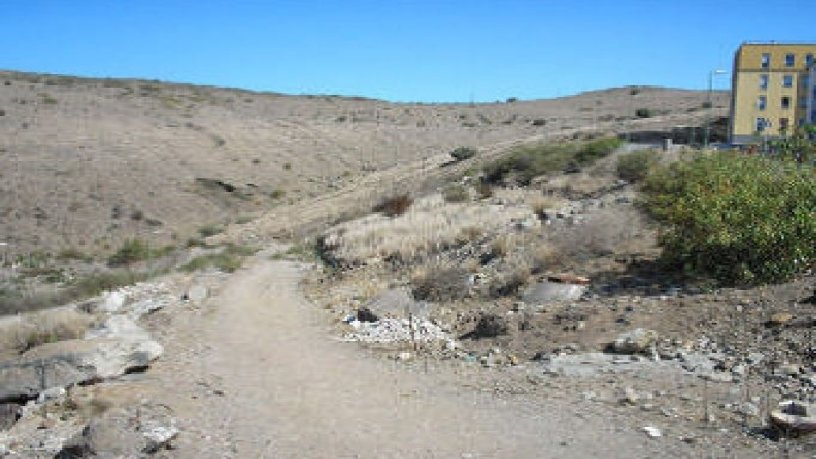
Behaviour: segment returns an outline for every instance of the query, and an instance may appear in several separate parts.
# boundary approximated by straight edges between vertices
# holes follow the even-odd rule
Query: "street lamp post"
[[[719,75],[727,73],[725,70],[716,69],[709,72],[708,79],[708,85],[706,102],[708,111],[706,117],[705,121],[704,136],[704,148],[708,148],[709,144],[710,131],[711,119],[711,114],[713,110],[712,96],[713,86],[713,81],[714,75]]]

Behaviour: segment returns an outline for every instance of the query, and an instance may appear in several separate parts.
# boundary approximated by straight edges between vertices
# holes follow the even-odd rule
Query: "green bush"
[[[221,233],[225,230],[223,227],[218,225],[210,224],[211,225],[206,225],[199,228],[198,231],[199,235],[204,238],[216,235]]]
[[[655,152],[651,150],[640,150],[620,156],[617,163],[617,174],[622,179],[631,182],[639,182],[644,180],[649,170],[656,163]]]
[[[242,266],[242,261],[241,257],[227,253],[217,253],[198,256],[179,268],[183,271],[190,272],[206,269],[207,268],[212,267],[224,272],[233,272]]]
[[[549,173],[562,171],[569,166],[585,166],[611,153],[621,145],[622,141],[613,137],[586,142],[575,142],[555,144],[541,144],[521,147],[511,150],[509,154],[502,158],[488,164],[484,168],[484,181],[488,183],[499,183],[511,174],[522,184],[529,184],[532,178]]]
[[[653,116],[653,111],[647,108],[638,108],[635,113],[636,117],[641,118],[648,118],[652,116]]]
[[[800,168],[792,161],[775,161],[760,157],[722,153],[711,156],[699,156],[692,160],[654,169],[648,175],[644,184],[645,197],[643,203],[646,210],[666,227],[659,235],[664,260],[690,274],[714,278],[724,285],[748,285],[789,280],[794,275],[812,267],[816,261],[816,174],[811,167]]]

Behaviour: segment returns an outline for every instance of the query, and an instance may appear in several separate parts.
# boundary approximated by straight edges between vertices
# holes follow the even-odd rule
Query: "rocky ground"
[[[484,369],[482,382],[497,390],[548,397],[566,390],[576,403],[604,404],[689,442],[736,442],[756,449],[756,458],[768,454],[809,455],[816,451],[813,435],[798,437],[794,429],[769,422],[769,417],[783,400],[812,405],[816,400],[816,275],[804,274],[791,283],[748,289],[721,289],[677,277],[658,267],[653,230],[634,207],[637,188],[608,176],[608,165],[601,164],[590,172],[598,177],[592,190],[563,186],[575,179],[553,176],[528,189],[503,191],[477,202],[486,207],[539,209],[502,220],[502,211],[493,209],[494,221],[474,238],[465,238],[414,257],[367,257],[315,275],[306,286],[311,299],[334,317],[338,335],[379,351],[381,356],[414,365],[426,358],[459,361]],[[346,243],[341,249],[329,246],[329,255],[355,256],[351,247],[358,241],[352,221],[326,233]],[[548,196],[550,208],[543,210],[528,195]],[[535,254],[542,247],[548,247],[544,254]]]
[[[625,89],[558,101],[439,106],[401,105],[342,98],[297,98],[145,82],[87,81],[5,73],[0,102],[15,108],[4,110],[0,128],[13,134],[2,156],[14,166],[1,169],[8,185],[28,175],[42,181],[58,176],[61,190],[86,180],[80,170],[45,168],[45,176],[32,173],[69,150],[88,157],[122,135],[118,121],[143,113],[142,126],[102,162],[90,191],[95,205],[59,206],[97,225],[87,233],[62,211],[43,207],[38,186],[12,195],[0,224],[21,248],[52,247],[61,236],[71,248],[77,235],[94,236],[93,252],[126,235],[178,238],[213,219],[220,221],[235,196],[212,197],[235,183],[269,181],[240,205],[270,211],[200,236],[206,248],[185,249],[159,262],[170,274],[51,310],[6,316],[0,320],[0,457],[324,457],[337,454],[361,457],[815,457],[815,434],[806,434],[816,399],[816,273],[804,273],[790,283],[749,289],[724,289],[678,276],[660,267],[654,228],[637,208],[638,188],[614,174],[615,155],[585,169],[539,177],[523,187],[509,181],[486,191],[467,173],[519,143],[594,135],[588,131],[670,126],[696,119],[700,94],[679,93],[656,120],[617,119],[631,101],[659,103],[662,92]],[[174,272],[196,252],[227,243],[266,247],[232,275],[213,269],[187,274]],[[206,146],[209,160],[152,174],[132,152],[151,151],[152,161],[171,151],[197,151]],[[65,128],[65,114],[78,115],[84,106],[100,108],[76,121],[76,136],[27,161],[19,160]],[[371,214],[372,204],[399,193],[411,193],[413,201],[404,215]],[[293,163],[308,151],[337,142],[347,175],[315,158]],[[452,164],[446,152],[465,143],[481,147],[478,158]],[[114,188],[109,167],[123,164],[138,174]],[[121,197],[134,185],[155,193],[130,202]],[[415,157],[375,153],[384,146],[398,144]],[[276,145],[273,153],[255,159],[258,141]],[[98,143],[90,119],[108,117]],[[6,262],[2,276],[16,276],[25,265]],[[180,221],[203,205],[207,211],[181,225]],[[288,161],[297,172],[277,182]],[[204,192],[185,187],[205,177]],[[283,188],[292,202],[268,194]],[[76,269],[98,270],[98,258]],[[376,125],[382,135],[362,145]],[[234,125],[237,118],[254,120],[251,127]],[[605,111],[583,111],[581,100]],[[178,189],[196,197],[179,199]]]

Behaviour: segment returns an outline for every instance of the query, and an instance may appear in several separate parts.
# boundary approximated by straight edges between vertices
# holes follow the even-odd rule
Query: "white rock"
[[[618,336],[613,343],[612,346],[615,352],[627,354],[642,353],[654,346],[658,338],[657,332],[641,328],[631,331]]]
[[[209,293],[207,287],[202,285],[193,285],[187,292],[187,298],[191,301],[196,302],[200,302],[207,298]]]
[[[662,434],[661,430],[656,427],[650,426],[646,426],[641,429],[651,438],[657,438],[662,437]]]
[[[66,389],[62,387],[53,387],[48,389],[47,389],[40,392],[37,399],[37,403],[42,403],[46,401],[62,398],[66,393]]]
[[[113,292],[108,292],[103,295],[101,302],[98,306],[99,310],[106,312],[119,312],[124,307],[126,300],[126,296],[123,292],[119,291],[111,291]]]

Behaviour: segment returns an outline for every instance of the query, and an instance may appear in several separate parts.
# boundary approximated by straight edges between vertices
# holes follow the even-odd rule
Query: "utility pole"
[[[710,70],[708,77],[708,86],[706,102],[707,111],[706,113],[704,133],[704,149],[708,148],[709,144],[711,121],[711,115],[713,111],[712,93],[713,89],[713,79],[715,75],[725,74],[726,70]]]

